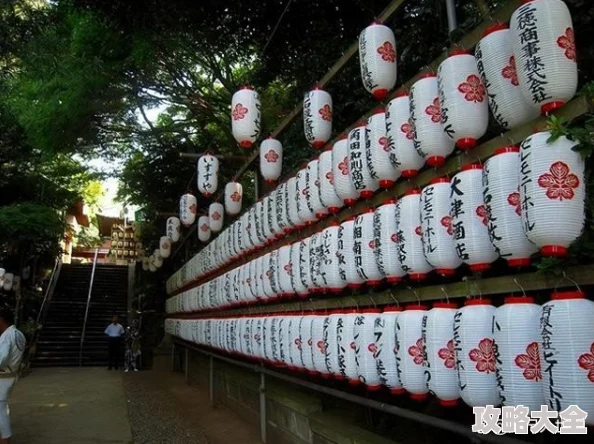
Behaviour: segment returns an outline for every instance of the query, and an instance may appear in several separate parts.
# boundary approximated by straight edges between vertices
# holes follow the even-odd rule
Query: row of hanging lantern
[[[6,291],[10,291],[12,290],[16,292],[20,292],[21,277],[13,273],[7,272],[4,268],[0,268],[0,288]],[[23,273],[25,270],[23,268]]]
[[[539,250],[544,256],[563,256],[572,242],[581,234],[585,219],[584,160],[573,149],[575,144],[563,136],[550,142],[551,133],[541,132],[528,137],[520,147],[507,147],[500,149],[484,165],[468,164],[452,177],[435,179],[421,190],[411,188],[399,201],[389,200],[373,211],[364,213],[355,219],[345,221],[340,227],[331,226],[319,233],[327,242],[323,257],[329,267],[335,254],[339,254],[345,269],[341,276],[344,285],[373,284],[385,279],[394,282],[406,275],[413,280],[421,280],[434,269],[440,275],[451,276],[463,262],[476,272],[484,271],[500,256],[512,267],[529,266],[531,256]],[[334,202],[322,201],[322,196],[332,193],[326,170],[334,153],[314,160],[245,213],[171,278],[168,284],[172,292],[200,278],[207,278],[232,261],[272,243],[294,229],[310,223],[339,207],[338,192],[333,194]],[[339,244],[332,243],[327,231],[341,233]],[[207,215],[204,222],[199,222],[199,233],[204,230],[210,233]]]
[[[455,303],[436,302],[432,307],[416,304],[401,308],[342,310],[306,313],[282,313],[225,318],[190,320],[166,319],[166,331],[175,336],[234,355],[330,378],[345,380],[354,385],[363,384],[372,391],[386,387],[394,394],[408,393],[413,399],[424,400],[432,393],[444,407],[456,405],[460,398],[469,406],[502,405],[508,406],[523,405],[535,410],[546,404],[552,409],[560,411],[574,404],[589,413],[586,424],[594,425],[594,325],[590,322],[594,315],[594,303],[586,298],[581,291],[553,293],[551,300],[542,306],[535,304],[532,297],[507,297],[498,309],[487,299],[469,299],[463,307],[458,309]],[[167,308],[170,313],[176,310],[171,300]]]

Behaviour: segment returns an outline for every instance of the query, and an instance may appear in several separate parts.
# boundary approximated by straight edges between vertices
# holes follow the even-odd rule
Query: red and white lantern
[[[337,330],[339,321],[342,311],[340,310],[335,310],[330,312],[329,316],[326,319],[324,326],[324,339],[326,343],[326,364],[328,372],[335,378],[342,378],[340,371],[339,358],[339,350]]]
[[[360,381],[358,377],[356,358],[355,325],[355,320],[360,315],[354,310],[345,310],[338,321],[337,326],[338,350],[338,355],[339,369],[342,377],[348,381],[350,385],[359,385]]]
[[[189,193],[188,193],[181,196],[180,201],[180,217],[181,223],[185,226],[189,226],[193,224],[196,219],[197,205],[197,201],[195,196]]]
[[[320,184],[320,199],[323,206],[327,208],[330,214],[337,214],[343,205],[343,201],[336,193],[334,186],[334,176],[332,166],[332,150],[326,150],[320,154],[318,176]]]
[[[420,199],[421,191],[418,189],[411,189],[397,202],[396,206],[395,217],[397,225],[397,235],[396,237],[399,249],[399,258],[403,269],[408,274],[411,279],[419,281],[425,279],[432,268],[426,259],[423,253],[421,218],[421,203]]]
[[[463,262],[469,265],[472,271],[480,272],[490,268],[490,264],[497,259],[498,255],[490,240],[488,231],[489,217],[483,198],[482,179],[483,173],[482,164],[469,164],[462,167],[461,172],[454,176],[451,183],[451,206],[450,215],[454,233],[457,254]]]
[[[341,277],[347,284],[348,288],[360,288],[363,284],[363,280],[359,275],[357,271],[356,260],[354,250],[354,218],[350,218],[340,225],[338,235],[338,247],[337,254],[339,261],[339,268]]]
[[[527,1],[512,14],[510,24],[513,51],[516,61],[518,78],[521,90],[528,102],[545,114],[561,107],[575,95],[578,83],[577,60],[574,31],[570,13],[565,3],[560,0],[533,0]]]
[[[307,164],[307,177],[309,193],[309,199],[313,210],[317,219],[323,219],[328,213],[328,209],[323,204],[321,200],[321,192],[320,188],[321,182],[319,176],[319,159],[314,159]]]
[[[585,192],[584,161],[579,153],[571,149],[577,144],[563,136],[552,142],[548,142],[551,136],[549,132],[540,132],[529,137],[521,144],[520,195],[522,218],[525,233],[530,241],[536,245],[544,256],[566,256],[568,247],[581,235],[585,221]]]
[[[260,135],[261,115],[261,105],[258,93],[248,86],[245,86],[234,94],[232,98],[231,114],[232,128],[232,132],[235,139],[242,148],[251,148]]]
[[[198,223],[197,227],[198,235],[199,240],[204,243],[208,242],[210,240],[211,234],[210,220],[208,216],[204,215],[198,218]]]
[[[310,245],[311,237],[308,237],[300,242],[299,249],[299,270],[300,278],[302,283],[305,287],[308,294],[315,292],[315,288],[311,272],[311,266]]]
[[[332,96],[327,92],[318,88],[314,88],[313,90],[305,94],[303,105],[304,133],[309,144],[316,148],[321,149],[330,138],[332,131]]]
[[[386,133],[386,115],[382,107],[373,113],[368,119],[366,129],[366,156],[371,176],[379,182],[379,186],[383,188],[391,188],[400,175],[400,173],[395,164],[392,163],[392,158],[391,151]]]
[[[475,49],[475,56],[477,60],[477,67],[488,93],[488,99],[492,114],[499,125],[506,129],[515,128],[537,117],[539,111],[528,102],[522,93],[519,83],[516,65],[516,59],[513,53],[511,42],[511,32],[506,24],[496,24],[486,29],[483,39],[477,45]]]
[[[312,375],[316,374],[313,361],[312,347],[313,345],[312,333],[312,329],[313,315],[308,315],[303,317],[300,327],[301,347],[302,347],[301,354],[302,359],[305,370]]]
[[[400,395],[405,393],[400,380],[400,373],[398,369],[396,331],[396,326],[397,318],[402,311],[402,307],[386,307],[379,319],[374,328],[376,340],[375,344],[377,348],[375,359],[376,359],[377,368],[381,382],[389,389],[392,394]]]
[[[435,74],[429,73],[421,76],[419,80],[413,84],[410,90],[410,123],[412,127],[414,144],[418,154],[423,157],[429,166],[438,167],[444,164],[446,159],[453,151],[455,147],[454,141],[443,130],[441,123],[442,119],[437,78]]]
[[[308,289],[303,283],[301,279],[301,265],[300,261],[301,251],[301,242],[297,241],[291,245],[291,280],[292,286],[296,294],[302,297],[306,297],[308,294]]]
[[[287,202],[288,206],[287,211],[289,222],[293,225],[295,229],[299,229],[303,227],[304,223],[299,216],[298,198],[299,194],[297,184],[297,177],[290,177],[287,182]]]
[[[401,381],[404,389],[408,391],[412,399],[420,401],[425,400],[428,396],[429,391],[426,380],[424,363],[425,361],[425,347],[422,335],[422,330],[423,320],[427,313],[427,307],[423,305],[417,304],[406,307],[405,311],[399,314],[396,321],[397,355]]]
[[[460,384],[460,396],[470,407],[490,405],[497,406],[501,402],[497,384],[496,367],[496,350],[494,344],[492,328],[494,315],[496,309],[488,299],[469,299],[464,307],[458,310],[454,318],[454,343],[456,352],[457,366]]]
[[[210,154],[205,154],[198,159],[197,166],[197,186],[200,193],[207,198],[217,191],[218,186],[218,182],[219,160],[214,156]]]
[[[350,178],[359,197],[366,199],[372,197],[374,193],[379,187],[379,183],[372,176],[367,159],[366,150],[366,122],[357,122],[356,127],[349,132],[348,141],[349,164]]]
[[[426,366],[430,375],[427,382],[429,388],[438,399],[440,404],[447,407],[457,405],[459,397],[460,388],[456,368],[456,359],[453,335],[453,327],[456,310],[456,303],[433,303],[433,308],[427,313],[423,332],[423,337],[426,350]]]
[[[309,225],[316,221],[316,217],[310,197],[311,190],[308,185],[308,173],[307,167],[300,170],[297,174],[297,205],[299,218],[304,224]]]
[[[594,325],[592,321],[594,317],[594,302],[585,298],[585,294],[580,291],[553,293],[552,300],[542,306],[540,326],[541,330],[540,356],[543,379],[543,386],[545,403],[552,409],[560,412],[572,405],[577,405],[584,411],[588,413],[585,424],[594,426]]]
[[[367,390],[372,391],[381,390],[382,386],[376,363],[377,347],[375,335],[375,326],[381,316],[381,310],[373,308],[365,308],[360,310],[359,316],[356,319],[354,329],[356,352],[357,373],[360,382],[366,386]]]
[[[390,199],[384,204],[380,206],[375,210],[374,217],[374,229],[375,253],[377,265],[380,272],[386,279],[390,283],[399,283],[406,274],[402,267],[399,256],[398,239],[398,231],[396,219],[396,208],[395,199]]]
[[[304,316],[294,315],[290,323],[289,330],[289,336],[290,346],[289,350],[290,362],[290,369],[299,370],[303,369],[303,363],[301,355],[302,346],[302,342],[300,334],[300,328],[303,317]]]
[[[224,220],[224,208],[222,204],[217,202],[215,202],[209,205],[209,214],[210,228],[212,232],[218,232],[222,229]]]
[[[414,128],[411,122],[410,115],[410,105],[408,93],[402,92],[389,102],[386,108],[386,135],[391,156],[390,160],[400,172],[402,177],[408,178],[416,176],[419,170],[424,165],[425,161],[415,148],[414,137]]]
[[[166,230],[167,236],[173,243],[178,242],[181,234],[181,223],[179,217],[168,217],[166,224]]]
[[[499,378],[499,390],[503,405],[523,405],[529,407],[531,411],[540,410],[540,406],[544,404],[542,381],[543,377],[539,351],[541,307],[534,303],[534,299],[530,297],[506,297],[503,305],[496,309],[493,332],[496,349],[496,365]]]
[[[281,175],[282,167],[283,151],[282,144],[276,139],[269,137],[260,143],[260,171],[266,183],[271,184],[276,182]]]
[[[163,236],[160,238],[159,247],[159,251],[162,258],[167,258],[170,256],[171,252],[171,241],[168,236]]]
[[[375,286],[380,285],[384,277],[378,266],[376,259],[376,244],[374,234],[374,210],[369,208],[366,212],[361,214],[355,219],[353,232],[354,240],[354,250],[356,269],[362,281],[364,281],[370,286]]]
[[[356,203],[358,197],[358,193],[351,179],[349,155],[348,140],[346,136],[342,136],[334,145],[332,151],[332,169],[334,182],[334,186],[336,193],[346,206],[350,206]]]
[[[496,150],[495,154],[485,163],[483,173],[483,196],[486,209],[489,216],[488,229],[492,244],[503,258],[507,261],[508,265],[514,267],[528,266],[530,262],[530,256],[538,250],[536,246],[528,240],[525,234],[521,216],[522,206],[519,189],[520,185],[519,174],[509,174],[509,172],[520,172],[520,161],[519,148],[511,146]]]
[[[326,289],[333,293],[341,293],[348,283],[341,277],[338,252],[339,246],[339,224],[336,222],[331,222],[329,226],[322,232],[323,248],[323,260],[322,265],[325,275]]]
[[[395,85],[397,76],[397,56],[395,38],[391,29],[379,23],[374,22],[362,31],[359,38],[359,52],[361,75],[364,86],[377,100],[383,100]]]
[[[293,272],[291,261],[291,245],[285,245],[279,249],[278,262],[278,277],[281,297],[288,297],[293,296],[294,292],[291,281]]]
[[[312,354],[314,370],[324,378],[328,378],[329,376],[328,370],[326,366],[326,356],[327,344],[324,338],[324,324],[327,318],[327,314],[320,312],[316,312],[313,316],[311,328],[312,334]]]
[[[454,237],[454,229],[450,215],[450,178],[438,178],[431,181],[429,185],[423,188],[421,195],[421,226],[423,245],[423,251],[428,263],[434,267],[437,273],[443,276],[453,276],[456,270],[462,263],[456,252]]]
[[[232,216],[238,215],[241,211],[242,205],[243,189],[241,184],[237,182],[233,181],[226,184],[225,189],[225,209],[227,213]]]

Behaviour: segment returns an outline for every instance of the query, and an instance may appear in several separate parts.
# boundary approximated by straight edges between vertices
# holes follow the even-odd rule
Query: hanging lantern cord
[[[412,291],[416,297],[419,306],[421,305],[421,301],[418,293],[417,290],[409,286],[408,285],[408,289]]]
[[[521,284],[520,284],[516,278],[512,279],[521,290],[523,294],[523,297],[527,297],[525,290]]]
[[[358,303],[355,297],[353,296],[350,297],[352,298],[357,310],[358,312],[359,310],[359,308]]]
[[[368,296],[371,301],[372,301],[374,309],[375,308],[377,308],[377,304],[375,300],[374,299],[371,294]]]
[[[573,283],[575,285],[579,292],[581,292],[582,291],[578,283],[573,279],[568,276],[567,275],[566,271],[563,271],[563,279],[559,280],[556,285],[554,291],[556,292],[560,282],[564,279],[569,281]]]
[[[446,301],[449,305],[449,298],[447,293],[444,287],[443,286],[440,288],[446,299]]]
[[[397,307],[400,307],[398,299],[397,299],[393,293],[394,292],[390,289],[388,293],[392,299],[393,299],[396,304]]]

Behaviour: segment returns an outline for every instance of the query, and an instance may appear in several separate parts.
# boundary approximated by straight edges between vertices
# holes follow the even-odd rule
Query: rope
[[[277,22],[273,29],[271,34],[262,51],[261,56],[263,56],[265,52],[276,32],[281,22],[289,7],[293,0],[288,0],[286,5]]]

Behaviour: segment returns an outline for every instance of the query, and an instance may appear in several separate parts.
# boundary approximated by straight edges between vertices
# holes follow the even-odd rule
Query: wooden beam
[[[228,160],[244,161],[249,158],[245,156],[231,155],[226,155],[214,154],[210,153],[216,158],[223,161]],[[179,155],[180,158],[196,160],[208,153],[196,153],[180,152]]]

